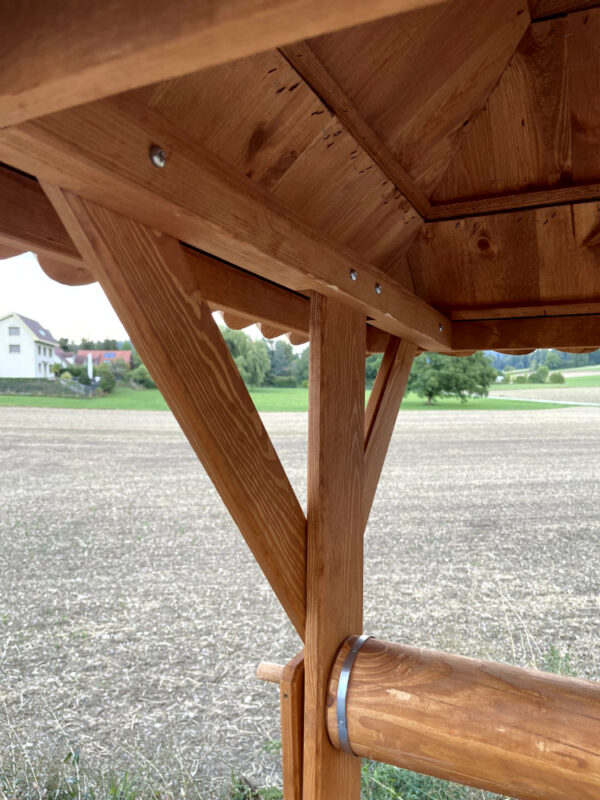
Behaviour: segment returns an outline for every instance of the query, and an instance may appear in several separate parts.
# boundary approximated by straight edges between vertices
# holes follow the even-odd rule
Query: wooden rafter
[[[455,322],[453,330],[453,350],[457,352],[489,349],[501,351],[523,349],[551,348],[565,350],[576,348],[600,348],[600,314],[588,314],[590,315],[493,320],[461,321]]]
[[[521,192],[440,203],[431,205],[426,218],[427,222],[460,219],[466,217],[514,211],[529,208],[539,208],[576,202],[593,201],[600,201],[600,183],[589,184],[564,187],[546,188],[532,191]]]
[[[297,42],[279,49],[284,56],[307,83],[357,140],[390,180],[402,193],[423,218],[427,215],[430,205],[429,200],[405,170],[385,143],[368,124],[352,101],[318,58],[308,42]]]
[[[94,103],[0,131],[0,159],[51,183],[55,183],[151,227],[294,290],[315,290],[342,299],[369,316],[374,326],[428,349],[447,350],[451,336],[450,320],[380,270],[356,256],[354,252],[331,241],[304,223],[303,219],[217,157],[190,141],[171,125],[129,96]],[[167,156],[164,169],[157,169],[147,156],[152,143],[162,145]]]
[[[14,7],[5,15],[0,35],[0,66],[4,88],[0,96],[0,127],[145,85],[239,58],[290,42],[431,4],[440,0],[345,0],[230,0],[216,4],[207,0],[176,0],[166,3],[156,0],[130,0],[124,3],[117,0],[83,3],[78,0],[62,0],[59,9],[44,0],[32,0],[20,8]]]
[[[365,427],[365,474],[363,498],[363,522],[366,527],[379,480],[400,407],[402,401],[417,348],[412,344],[390,337],[366,410]]]
[[[326,706],[328,675],[339,646],[347,636],[362,630],[363,535],[362,512],[364,449],[364,317],[357,311],[332,299],[315,293],[311,303],[311,336],[309,392],[307,591],[307,614],[305,660],[305,683],[304,800],[354,799],[360,796],[360,760],[335,750],[328,739],[324,723]]]
[[[306,521],[301,508],[269,438],[202,295],[201,288],[177,241],[56,187],[45,184],[46,191],[86,263],[93,265],[93,270],[191,444],[300,635],[304,636],[305,610]]]
[[[76,248],[51,204],[37,181],[0,166],[0,245],[5,247],[5,258],[28,250],[36,253],[43,269],[51,278],[67,285],[82,285],[96,280]],[[285,333],[308,338],[309,324],[309,297],[291,291],[186,247],[184,253],[199,283],[203,295],[210,308],[243,317],[242,327],[256,322],[263,326],[263,335],[268,338]],[[367,331],[367,352],[383,352],[387,343],[388,335],[369,325]]]

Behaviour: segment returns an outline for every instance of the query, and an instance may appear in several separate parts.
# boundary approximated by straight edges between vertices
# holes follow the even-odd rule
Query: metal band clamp
[[[355,755],[352,750],[349,742],[346,707],[347,703],[347,696],[351,672],[358,653],[367,640],[374,637],[364,634],[357,638],[348,653],[345,659],[340,673],[337,690],[336,710],[338,738],[340,749],[352,755]]]

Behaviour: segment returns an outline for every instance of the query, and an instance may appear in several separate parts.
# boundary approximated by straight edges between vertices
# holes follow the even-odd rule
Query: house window
[[[20,328],[17,326],[10,326],[8,330],[9,336],[19,336],[20,334]]]
[[[10,344],[9,347],[9,353],[20,353],[20,345],[18,344]]]
[[[41,347],[39,344],[37,347],[38,355],[41,355]]]

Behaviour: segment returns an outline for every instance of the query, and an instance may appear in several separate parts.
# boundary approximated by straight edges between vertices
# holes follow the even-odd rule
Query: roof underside
[[[218,214],[205,164],[248,203],[235,209],[240,238],[278,216],[301,221],[307,230],[372,276],[382,275],[399,298],[417,300],[416,314],[431,314],[430,327],[413,340],[424,348],[459,352],[488,347],[514,351],[539,346],[594,349],[600,342],[600,220],[600,7],[579,0],[474,0],[448,0],[290,44],[158,82],[133,88],[117,97],[63,110],[59,103],[46,118],[29,111],[15,113],[0,99],[0,121],[16,122],[0,133],[0,160],[31,175],[62,185],[122,211],[126,200],[115,199],[117,182],[158,194],[172,205],[185,202],[161,184],[175,154],[185,151],[189,166],[203,161],[195,180],[207,189],[212,214]],[[199,249],[295,292],[301,302],[315,280],[312,263],[305,266],[311,280],[301,281],[280,252],[260,262],[247,255],[247,240],[234,247],[194,226],[165,222],[164,231]],[[54,267],[63,259],[74,283],[85,281],[85,268],[50,208],[43,207],[50,231],[38,250]],[[146,141],[134,141],[141,128],[125,127],[133,117],[147,130],[148,142],[164,146],[168,160],[163,172],[144,162],[147,178],[132,173],[128,152],[136,145],[147,154]],[[247,306],[214,302],[227,310],[233,326],[262,319],[268,336],[290,329],[300,342],[303,326],[267,319]],[[3,224],[0,246],[18,251],[27,237]],[[383,319],[388,309],[372,309],[372,326],[397,334]],[[140,221],[161,228],[163,217],[147,212]],[[99,172],[112,178],[98,188]],[[125,210],[136,208],[132,193]],[[98,132],[106,118],[106,138]],[[21,176],[8,175],[13,187]],[[36,188],[27,186],[31,203]],[[264,215],[255,212],[260,200]]]

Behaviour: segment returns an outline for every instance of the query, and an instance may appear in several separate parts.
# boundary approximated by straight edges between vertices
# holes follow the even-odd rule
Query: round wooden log
[[[363,645],[352,668],[346,703],[348,736],[352,750],[356,755],[525,800],[598,800],[600,796],[600,684],[379,641],[371,638]],[[342,666],[354,637],[350,638],[339,651],[330,676],[327,718],[328,734],[334,746],[339,747],[336,711],[337,686]]]

